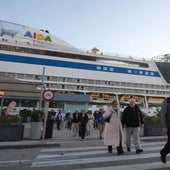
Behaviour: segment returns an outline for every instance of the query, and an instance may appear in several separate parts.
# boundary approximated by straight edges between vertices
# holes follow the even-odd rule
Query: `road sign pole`
[[[42,139],[45,139],[46,127],[48,115],[49,101],[45,101],[45,105],[44,114],[44,119],[43,130]]]
[[[54,96],[54,95],[53,91],[49,90],[44,90],[42,94],[43,98],[45,101],[44,117],[43,131],[42,138],[43,139],[45,139],[46,127],[48,115],[49,102],[53,100]]]

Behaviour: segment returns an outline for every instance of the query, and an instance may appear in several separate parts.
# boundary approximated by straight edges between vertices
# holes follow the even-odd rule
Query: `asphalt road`
[[[160,158],[159,151],[165,142],[160,140],[150,141],[142,141],[144,152],[140,154],[136,154],[133,147],[131,152],[125,152],[124,155],[118,156],[115,149],[111,155],[107,151],[107,147],[103,145],[103,141],[96,138],[86,138],[84,141],[78,138],[72,138],[54,139],[50,141],[47,141],[47,145],[56,143],[59,145],[47,147],[42,147],[44,146],[30,148],[10,149],[6,149],[0,150],[0,170],[28,170],[32,169],[39,170],[70,170],[74,169],[93,170],[121,170],[125,169],[127,170],[131,170],[164,169],[170,169],[170,160],[167,156],[167,164],[160,163]]]
[[[134,147],[130,153],[125,151],[124,155],[118,156],[115,148],[112,154],[107,153],[107,147],[103,145],[103,140],[100,140],[99,137],[98,130],[92,129],[91,136],[87,136],[83,141],[77,137],[73,137],[71,131],[64,128],[58,132],[54,127],[53,138],[48,140],[42,141],[29,141],[7,142],[0,142],[0,170],[52,170],[70,170],[74,169],[89,170],[139,170],[170,169],[170,158],[167,156],[167,164],[160,163],[160,157],[159,152],[165,143],[166,139],[165,137],[142,137],[141,139],[144,152],[140,154],[136,154]],[[132,141],[133,144],[133,138]]]

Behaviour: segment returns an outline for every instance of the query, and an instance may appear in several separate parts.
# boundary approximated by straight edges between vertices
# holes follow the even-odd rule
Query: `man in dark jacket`
[[[141,149],[140,139],[139,135],[140,129],[141,126],[142,128],[144,124],[143,117],[142,113],[139,107],[135,103],[135,99],[130,99],[129,104],[124,110],[122,116],[122,122],[123,126],[126,126],[126,143],[127,151],[130,151],[131,149],[131,137],[133,134],[135,149],[136,147],[136,152],[137,154],[143,152],[143,149]]]
[[[168,138],[167,142],[164,147],[160,152],[161,156],[161,161],[164,163],[166,163],[166,156],[169,152],[170,154],[170,97],[169,97],[163,101],[161,109],[161,117],[162,129],[163,133],[167,134]]]

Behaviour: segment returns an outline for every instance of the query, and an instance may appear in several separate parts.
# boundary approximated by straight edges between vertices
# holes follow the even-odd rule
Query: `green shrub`
[[[16,115],[17,116],[13,116],[7,115],[9,116],[1,115],[0,118],[0,124],[21,124],[21,117],[20,117]]]
[[[31,110],[23,109],[24,110],[20,110],[20,113],[21,121],[25,123],[28,122],[27,118],[30,117],[31,117]]]
[[[43,112],[39,110],[35,110],[35,108],[31,113],[31,118],[33,122],[38,122],[42,120]]]

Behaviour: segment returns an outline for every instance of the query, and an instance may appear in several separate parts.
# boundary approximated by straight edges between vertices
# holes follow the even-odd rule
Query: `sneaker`
[[[136,154],[138,154],[144,151],[142,150],[144,149],[137,149],[136,152]]]
[[[128,147],[127,150],[129,152],[132,150]]]

